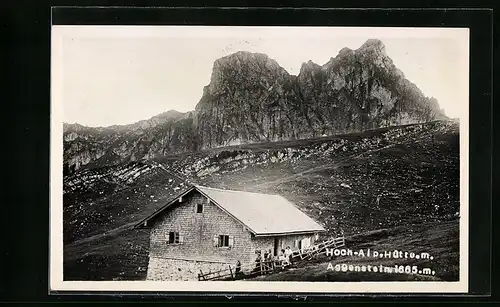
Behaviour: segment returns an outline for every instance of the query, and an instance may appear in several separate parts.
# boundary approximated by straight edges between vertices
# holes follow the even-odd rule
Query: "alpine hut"
[[[282,196],[220,189],[194,185],[158,210],[138,223],[137,228],[150,228],[150,249],[147,280],[197,280],[200,270],[205,272],[226,269],[239,261],[243,267],[251,265],[255,262],[258,251],[270,251],[276,255],[288,246],[292,249],[302,249],[314,244],[318,234],[325,231],[324,228]]]

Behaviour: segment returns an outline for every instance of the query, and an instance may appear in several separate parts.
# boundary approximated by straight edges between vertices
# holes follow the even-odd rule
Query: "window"
[[[218,246],[221,247],[229,247],[229,236],[227,235],[219,235],[219,242]]]
[[[197,204],[196,213],[202,213],[203,211],[203,204]]]
[[[219,247],[226,247],[230,248],[233,247],[234,243],[234,238],[233,236],[225,235],[215,235],[214,238],[214,246]]]
[[[169,244],[179,244],[183,242],[183,237],[178,233],[180,232],[169,232],[168,243]]]

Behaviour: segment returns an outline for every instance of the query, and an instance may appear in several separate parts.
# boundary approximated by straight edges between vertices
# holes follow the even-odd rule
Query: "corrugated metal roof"
[[[213,200],[220,207],[249,228],[255,235],[265,235],[291,233],[312,232],[325,231],[324,228],[300,210],[293,204],[283,197],[279,195],[264,194],[242,191],[225,190],[200,186],[195,186],[195,188]]]

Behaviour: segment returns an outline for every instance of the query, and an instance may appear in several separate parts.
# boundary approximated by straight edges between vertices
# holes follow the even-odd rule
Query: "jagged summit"
[[[344,56],[348,54],[350,54],[354,51],[352,49],[345,47],[343,48],[339,51],[337,58],[339,56]]]
[[[307,62],[302,63],[300,70],[300,72],[304,72],[305,70],[316,69],[320,69],[321,67],[321,66],[315,63],[311,60],[310,60]]]
[[[354,50],[350,48],[346,47],[342,48],[335,57],[331,57],[328,62],[321,66],[325,69],[334,65],[341,61],[356,55],[364,55],[368,53],[374,53],[375,57],[386,57],[385,46],[381,40],[377,39],[369,39],[358,48],[359,49]]]
[[[230,54],[220,58],[215,61],[214,66],[220,65],[226,63],[231,63],[235,61],[252,61],[259,60],[266,61],[271,60],[268,56],[267,54],[262,53],[258,53],[246,51],[241,50]]]
[[[377,39],[369,39],[357,50],[361,49],[370,48],[374,48],[382,50],[386,49],[384,44],[381,40]]]
[[[279,65],[277,61],[262,53],[257,53],[245,51],[239,51],[223,57],[215,61],[212,71],[210,82],[203,90],[203,96],[196,107],[196,111],[200,104],[208,97],[212,97],[228,91],[227,83],[238,84],[243,87],[247,86],[250,87],[259,80],[261,84],[266,84],[267,88],[271,86],[273,82],[290,76],[284,68]],[[249,87],[248,91],[253,91]]]
[[[372,57],[381,59],[379,60],[389,62],[388,60],[390,59],[387,54],[386,51],[385,45],[379,40],[375,39],[372,39],[368,40],[359,48],[356,51],[357,54],[365,55],[369,55]],[[389,61],[392,62],[392,60]]]

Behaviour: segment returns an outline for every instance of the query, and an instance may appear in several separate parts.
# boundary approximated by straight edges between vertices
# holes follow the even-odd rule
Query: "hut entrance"
[[[274,256],[278,256],[279,253],[280,243],[279,237],[275,237],[274,242]]]

